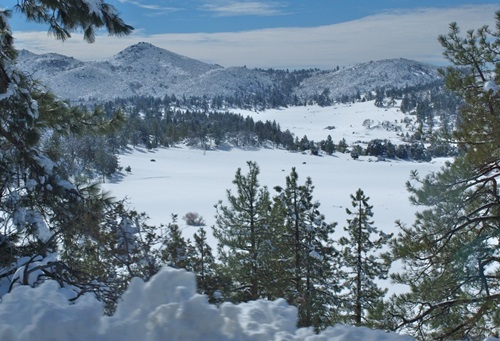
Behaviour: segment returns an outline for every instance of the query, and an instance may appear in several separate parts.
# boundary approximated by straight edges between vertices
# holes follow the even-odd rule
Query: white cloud
[[[119,2],[124,3],[132,4],[133,5],[143,9],[155,11],[156,13],[154,14],[163,14],[169,12],[175,12],[181,9],[178,8],[170,7],[159,6],[154,4],[144,4],[138,1],[130,0],[118,0]]]
[[[213,12],[217,16],[233,16],[250,15],[265,16],[282,14],[282,9],[287,6],[282,3],[273,1],[269,2],[255,1],[221,1],[221,2],[206,4],[199,8],[203,10]]]
[[[442,49],[437,40],[438,34],[447,34],[449,22],[457,21],[463,32],[488,24],[494,28],[494,15],[497,5],[483,5],[441,9],[421,9],[413,11],[405,11],[389,12],[339,24],[308,28],[283,28],[223,33],[164,34],[145,35],[143,31],[137,30],[130,36],[121,38],[104,36],[99,36],[94,44],[88,46],[78,34],[64,43],[58,42],[40,32],[14,32],[17,48],[26,48],[36,53],[57,52],[84,60],[93,60],[105,58],[117,53],[129,45],[142,41],[146,41],[163,48],[200,60],[225,66],[235,66],[287,68],[304,68],[315,67],[326,69],[373,60],[402,57],[435,64],[443,64]]]

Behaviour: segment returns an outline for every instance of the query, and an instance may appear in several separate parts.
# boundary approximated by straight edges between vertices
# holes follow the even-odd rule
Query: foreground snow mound
[[[61,340],[134,341],[187,340],[222,341],[226,340],[251,341],[287,340],[332,341],[362,340],[367,341],[409,341],[413,338],[392,333],[348,326],[337,326],[329,328],[317,335],[310,329],[296,329],[297,309],[282,300],[270,301],[260,300],[236,305],[227,303],[218,308],[208,303],[206,297],[196,293],[194,274],[179,269],[165,268],[145,284],[140,278],[132,280],[128,289],[119,303],[115,315],[107,317],[102,315],[102,305],[93,297],[89,295],[81,298],[74,304],[69,304],[64,291],[58,287],[57,282],[47,282],[36,288],[18,287],[9,294],[4,295],[0,304],[0,341],[27,340]]]

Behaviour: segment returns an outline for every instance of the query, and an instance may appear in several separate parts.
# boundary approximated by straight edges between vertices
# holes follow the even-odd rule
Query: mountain
[[[207,97],[212,98],[216,96],[260,96],[278,90],[283,96],[305,98],[320,94],[326,89],[330,89],[330,96],[335,100],[345,95],[353,96],[357,93],[363,94],[381,87],[402,87],[432,83],[439,79],[436,67],[405,59],[394,59],[361,64],[339,70],[323,71],[308,71],[297,78],[298,71],[286,72],[286,77],[278,77],[271,70],[249,69],[245,67],[224,67],[195,60],[143,42],[128,47],[107,60],[83,62],[74,58],[52,53],[39,55],[22,50],[17,61],[20,68],[45,84],[60,97],[73,101],[91,100],[102,101],[135,96],[150,96],[162,98],[166,95]]]
[[[364,94],[377,88],[401,88],[427,84],[435,82],[441,78],[437,71],[437,67],[411,60],[401,58],[367,62],[337,70],[318,72],[313,76],[304,80],[294,92],[300,97],[305,97],[322,93],[326,88],[338,98],[344,96],[351,96],[357,93]]]

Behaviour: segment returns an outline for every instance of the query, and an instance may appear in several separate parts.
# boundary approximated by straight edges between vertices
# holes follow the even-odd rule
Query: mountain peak
[[[142,68],[148,66],[155,68],[162,67],[167,67],[182,70],[189,73],[203,73],[213,69],[221,68],[219,66],[211,65],[173,52],[156,46],[150,43],[144,42],[140,42],[126,48],[108,60],[115,66],[120,66],[135,67],[139,66]]]
[[[118,53],[119,54],[129,53],[136,52],[159,51],[158,52],[162,51],[169,52],[171,52],[170,51],[163,49],[152,44],[147,42],[141,42],[134,44],[127,47],[125,49]]]
[[[152,58],[163,55],[166,56],[171,55],[171,56],[175,55],[177,57],[183,57],[170,51],[161,48],[149,43],[145,42],[139,42],[139,43],[129,46],[111,58],[114,59],[141,58]]]

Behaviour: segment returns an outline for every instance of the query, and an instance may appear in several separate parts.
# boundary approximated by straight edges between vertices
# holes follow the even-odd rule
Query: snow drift
[[[56,282],[48,281],[36,288],[25,286],[19,287],[3,297],[0,306],[0,341],[37,340],[83,340],[118,340],[122,341],[153,340],[187,340],[222,341],[227,340],[250,341],[287,340],[342,341],[353,340],[376,341],[396,341],[413,340],[408,336],[361,328],[340,325],[328,328],[318,335],[306,328],[296,329],[297,310],[281,299],[274,301],[259,300],[235,305],[226,302],[219,307],[208,304],[206,296],[196,293],[194,274],[179,269],[165,268],[146,283],[137,278],[132,280],[113,316],[102,316],[102,304],[90,295],[82,297],[73,304],[69,303],[65,294],[65,289],[61,289]]]

